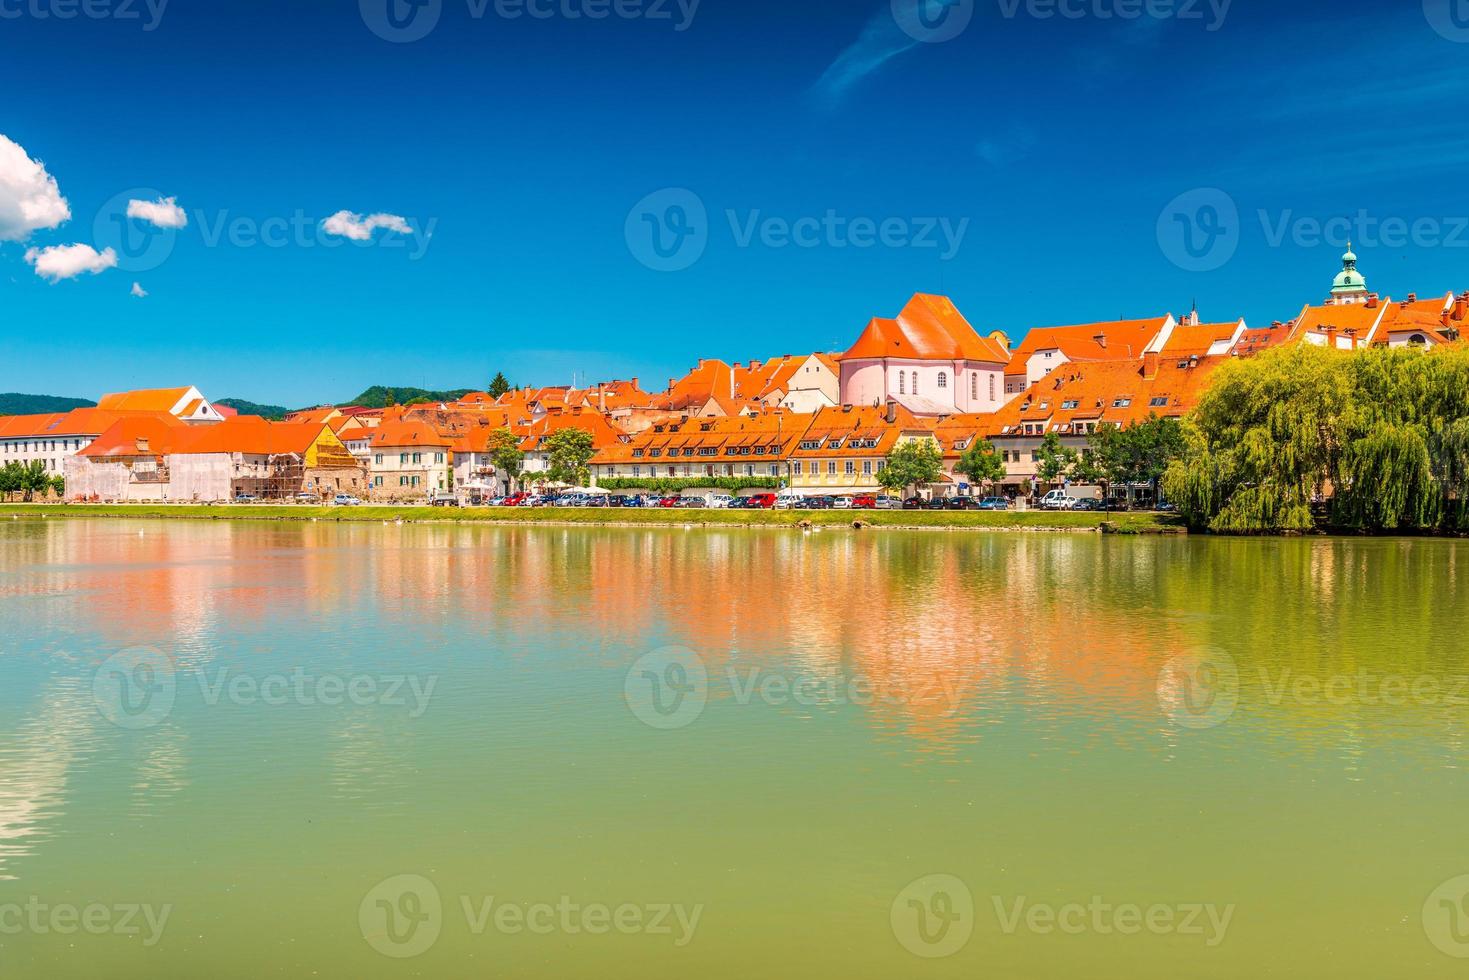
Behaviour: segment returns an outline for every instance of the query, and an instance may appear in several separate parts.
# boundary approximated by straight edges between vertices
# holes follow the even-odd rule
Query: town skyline
[[[356,3],[169,5],[156,23],[92,17],[10,19],[0,47],[15,78],[44,77],[46,51],[69,43],[97,74],[148,94],[131,113],[63,84],[37,87],[8,113],[3,132],[18,158],[41,165],[66,208],[0,231],[0,288],[7,313],[25,326],[3,338],[4,390],[94,397],[108,390],[194,382],[213,392],[287,407],[350,397],[372,384],[479,388],[495,370],[526,384],[679,375],[701,356],[736,361],[791,350],[838,350],[866,318],[919,292],[951,296],[982,332],[999,329],[1018,342],[1028,327],[1174,312],[1266,323],[1293,315],[1351,238],[1384,295],[1445,293],[1464,281],[1469,203],[1452,178],[1469,154],[1443,113],[1469,92],[1452,62],[1464,48],[1414,5],[1390,12],[1343,4],[1325,21],[1307,11],[1194,5],[1205,17],[1042,17],[1032,4],[978,5],[953,37],[911,38],[890,3],[662,5],[674,19],[507,16],[444,2],[436,27],[414,42],[381,37]],[[91,272],[86,253],[47,253],[82,244],[117,263]],[[235,42],[261,54],[261,62],[210,57]],[[1270,92],[1240,66],[1272,65]],[[1332,113],[1349,94],[1355,117],[1345,126]],[[957,102],[934,96],[957,85],[976,95]],[[1394,71],[1353,70],[1386,58]]]

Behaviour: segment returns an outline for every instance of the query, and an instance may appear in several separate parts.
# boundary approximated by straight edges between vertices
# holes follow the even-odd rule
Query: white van
[[[1041,498],[1040,509],[1045,510],[1070,510],[1074,508],[1076,503],[1076,498],[1069,495],[1066,490],[1058,488],[1050,491]]]

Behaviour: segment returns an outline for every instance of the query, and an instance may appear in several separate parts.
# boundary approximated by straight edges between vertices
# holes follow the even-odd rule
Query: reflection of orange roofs
[[[916,293],[896,319],[873,318],[852,347],[841,356],[842,360],[873,358],[896,358],[918,360],[943,360],[962,359],[1004,364],[1010,357],[1009,353],[995,337],[981,337],[947,297]]]

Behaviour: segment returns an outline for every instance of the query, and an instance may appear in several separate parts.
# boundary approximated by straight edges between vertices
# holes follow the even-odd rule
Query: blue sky
[[[544,384],[636,375],[652,389],[707,355],[733,360],[847,346],[872,315],[893,315],[915,290],[947,292],[978,328],[1020,336],[1030,326],[1185,311],[1195,298],[1206,319],[1283,320],[1326,293],[1349,230],[1372,288],[1398,297],[1469,288],[1469,140],[1459,115],[1469,96],[1469,8],[1428,5],[1137,0],[946,0],[925,0],[924,17],[884,0],[429,0],[389,22],[381,0],[144,0],[90,0],[99,16],[58,17],[81,0],[0,0],[0,67],[7,93],[0,130],[55,180],[72,218],[0,244],[0,389],[84,396],[130,387],[195,383],[208,394],[295,405],[348,398],[369,384],[482,387],[497,368],[518,382]],[[36,272],[38,250],[71,243],[114,248],[118,266],[53,282]],[[337,213],[398,215],[411,233],[378,227],[363,244],[326,234],[320,223]],[[125,216],[127,201],[173,198],[189,223],[171,232]]]

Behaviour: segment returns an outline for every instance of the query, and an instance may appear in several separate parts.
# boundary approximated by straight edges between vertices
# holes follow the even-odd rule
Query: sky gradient
[[[637,375],[652,390],[705,356],[738,360],[848,346],[871,316],[893,316],[914,291],[946,292],[976,327],[1020,337],[1031,326],[1186,311],[1195,299],[1205,319],[1283,320],[1325,297],[1349,232],[1371,289],[1398,297],[1469,288],[1469,140],[1460,115],[1469,98],[1469,18],[1438,0],[1400,4],[1155,3],[1151,17],[1140,0],[951,0],[917,12],[888,0],[421,0],[421,10],[388,0],[159,0],[92,0],[107,17],[58,17],[67,0],[0,0],[0,68],[7,91],[0,132],[45,166],[69,204],[71,220],[0,245],[0,390],[88,397],[131,387],[196,384],[207,394],[295,406],[349,398],[370,384],[482,388],[497,369],[518,383],[553,384]],[[51,283],[25,259],[28,249],[76,243],[116,248],[119,266]],[[361,243],[325,233],[321,223],[339,212],[401,216],[410,233],[378,226]],[[166,233],[125,215],[127,200],[174,197],[189,223]]]

